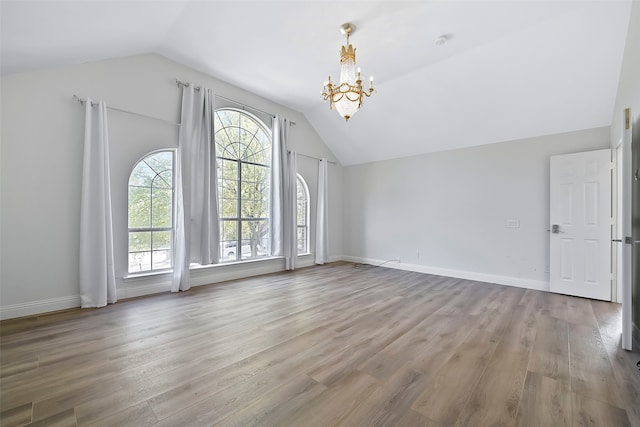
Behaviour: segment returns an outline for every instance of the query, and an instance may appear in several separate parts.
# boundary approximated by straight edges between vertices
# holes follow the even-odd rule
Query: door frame
[[[630,117],[632,112],[628,108],[623,111],[623,134],[615,148],[615,200],[613,206],[615,210],[614,221],[616,231],[615,238],[621,238],[623,242],[612,242],[612,256],[616,259],[612,261],[612,278],[617,295],[615,301],[622,303],[622,349],[632,350],[633,322],[632,324],[631,244],[624,243],[624,237],[631,236],[631,193],[632,179],[631,148],[632,134]]]

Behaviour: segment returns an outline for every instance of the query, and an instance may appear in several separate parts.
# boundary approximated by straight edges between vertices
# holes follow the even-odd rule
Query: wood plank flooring
[[[196,288],[180,294],[164,294],[123,301],[99,310],[73,310],[0,322],[0,426],[305,426],[640,426],[640,354],[620,350],[621,305],[523,289],[383,268],[360,267],[342,262]]]

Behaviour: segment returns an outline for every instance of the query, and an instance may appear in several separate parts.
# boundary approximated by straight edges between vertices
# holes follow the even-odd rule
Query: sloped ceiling
[[[154,52],[302,112],[342,164],[348,165],[470,146],[610,125],[614,106],[632,1],[348,1],[338,2],[316,1],[1,1],[1,72],[7,74],[149,52]],[[320,99],[320,90],[328,75],[339,79],[339,49],[345,38],[337,30],[343,22],[352,22],[358,27],[351,40],[364,76],[374,75],[377,92],[348,123]],[[435,38],[446,33],[451,39],[441,47],[434,44]]]

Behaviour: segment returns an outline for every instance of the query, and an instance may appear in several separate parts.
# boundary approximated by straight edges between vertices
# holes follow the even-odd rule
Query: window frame
[[[176,168],[177,150],[172,148],[162,148],[147,153],[137,160],[133,165],[127,181],[127,275],[142,275],[151,273],[171,271],[173,268],[173,256],[170,257],[170,265],[167,267],[157,268],[153,268],[154,264],[153,262],[154,252],[159,252],[154,249],[153,240],[154,232],[170,232],[169,247],[168,251],[172,255],[174,250],[175,224],[175,202]],[[153,191],[154,185],[150,187],[150,194],[151,200],[149,218],[150,227],[130,227],[129,219],[130,209],[130,191],[132,174],[141,162],[150,157],[162,153],[171,153],[171,198],[170,215],[171,225],[162,227],[153,227]],[[147,232],[151,234],[149,250],[147,251],[130,251],[130,240],[131,234],[136,232]],[[134,271],[130,269],[131,266],[129,258],[131,254],[142,253],[148,253],[150,254],[149,269]],[[157,172],[154,181],[160,174]]]
[[[265,217],[244,217],[242,212],[243,192],[243,165],[266,168],[266,183],[270,187],[273,160],[272,156],[273,148],[272,129],[259,117],[245,110],[231,107],[220,107],[215,110],[213,119],[215,124],[217,114],[222,111],[228,111],[247,116],[251,120],[259,127],[252,135],[256,136],[261,129],[269,140],[269,146],[268,153],[269,163],[260,163],[236,158],[226,157],[218,151],[219,145],[216,139],[217,133],[229,127],[224,125],[222,129],[214,127],[213,143],[216,148],[216,166],[218,174],[218,189],[220,239],[220,246],[219,263],[241,262],[265,259],[271,255],[266,244],[267,252],[263,255],[258,255],[256,250],[256,256],[245,257],[243,251],[246,241],[251,239],[242,238],[243,224],[253,221],[265,221],[268,231],[266,237],[269,241],[270,225],[270,218],[269,205],[270,190],[267,186],[265,197],[267,208]],[[223,202],[224,198],[221,192],[223,185],[219,183],[225,179],[222,175],[224,167],[221,162],[235,162],[237,189],[236,187],[235,217],[223,217]],[[235,241],[225,240],[224,223],[235,223]],[[234,243],[236,249],[234,253],[235,258],[229,260],[225,255],[225,247],[226,243]],[[237,126],[241,129],[245,129],[240,126],[240,119]],[[230,141],[231,145],[239,142]]]
[[[303,177],[297,172],[296,183],[296,241],[297,255],[309,254],[310,252],[309,248],[310,244],[309,232],[310,212],[310,196],[308,186]],[[298,216],[298,206],[299,200],[298,196],[300,187],[302,183],[302,191],[304,194],[305,199],[304,214],[304,224],[301,226]],[[305,230],[304,235],[305,235],[304,250],[299,250],[298,237],[298,230],[302,228]]]

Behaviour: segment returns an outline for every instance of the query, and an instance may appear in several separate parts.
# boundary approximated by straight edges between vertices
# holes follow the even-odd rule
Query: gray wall
[[[344,252],[349,259],[379,262],[399,257],[402,264],[389,266],[539,289],[548,289],[549,241],[549,159],[552,155],[609,148],[609,127],[521,140],[353,166],[344,167]],[[506,228],[506,220],[519,220],[520,228]]]
[[[611,129],[611,141],[613,146],[617,145],[622,135],[622,124],[623,110],[630,107],[632,111],[633,135],[632,148],[633,152],[632,165],[633,170],[640,168],[640,2],[633,1],[623,61]],[[632,250],[633,267],[632,282],[632,301],[633,321],[635,325],[637,335],[640,329],[640,248],[635,244]],[[634,180],[632,186],[632,223],[634,240],[640,240],[640,181]]]
[[[156,55],[140,55],[48,70],[2,76],[1,155],[1,207],[0,316],[9,317],[78,306],[78,284],[79,218],[84,122],[84,107],[72,102],[72,94],[106,100],[106,104],[179,123],[181,92],[173,80],[192,81],[212,89],[218,94],[269,112],[282,114],[297,124],[290,128],[290,147],[301,153],[336,160],[302,114]],[[158,277],[126,280],[127,222],[126,216],[128,176],[134,164],[149,151],[177,146],[177,126],[114,111],[109,111],[114,221],[114,242],[116,250],[116,273],[120,298],[168,289],[168,277]],[[330,169],[330,255],[337,259],[342,252],[341,243],[341,165],[332,165]],[[191,273],[195,284],[204,284],[226,279],[282,269],[281,260],[231,267],[204,269]],[[311,195],[311,225],[315,224],[315,207],[318,161],[300,157],[298,170],[307,182]],[[315,241],[312,227],[311,244]],[[302,261],[311,262],[311,256]]]

